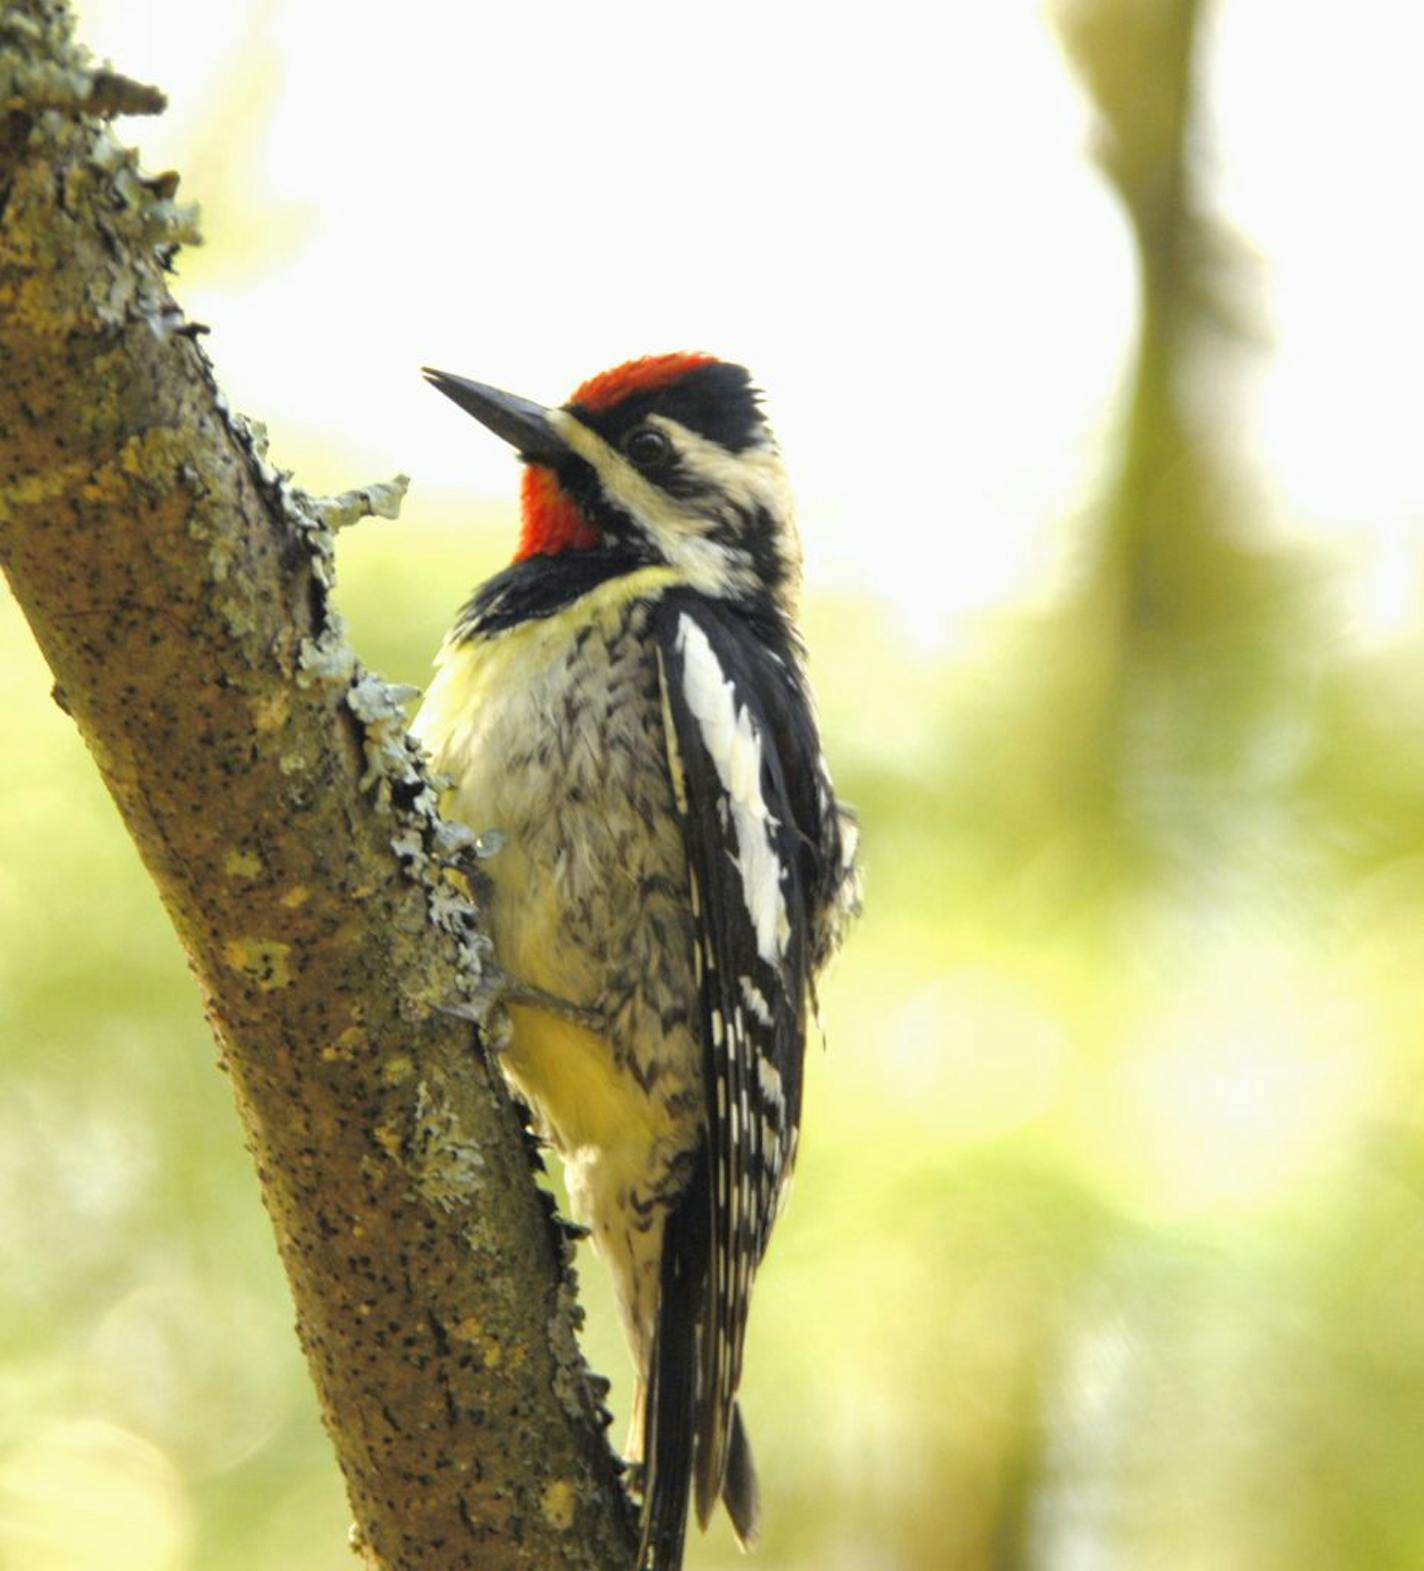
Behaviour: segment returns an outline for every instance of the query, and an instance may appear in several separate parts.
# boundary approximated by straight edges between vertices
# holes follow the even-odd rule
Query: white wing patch
[[[762,992],[751,978],[741,975],[739,981],[744,1000],[750,1012],[763,1026],[772,1027],[774,1023],[769,1004]]]
[[[694,716],[729,803],[737,840],[736,864],[741,880],[743,897],[755,931],[759,956],[771,965],[783,958],[791,931],[782,884],[782,869],[771,838],[775,824],[761,792],[762,739],[747,708],[738,706],[733,684],[726,678],[704,631],[685,613],[680,615],[676,643],[683,660],[684,691],[690,713]]]

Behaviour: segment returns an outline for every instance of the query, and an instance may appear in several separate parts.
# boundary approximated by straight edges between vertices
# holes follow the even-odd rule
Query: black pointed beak
[[[535,463],[554,464],[569,456],[571,450],[555,430],[549,418],[549,411],[536,403],[471,380],[427,367],[422,373],[430,384],[516,449],[522,458]]]

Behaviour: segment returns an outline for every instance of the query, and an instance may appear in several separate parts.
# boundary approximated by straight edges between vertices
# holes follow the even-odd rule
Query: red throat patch
[[[574,393],[569,401],[596,412],[611,408],[633,394],[657,389],[676,381],[693,369],[715,363],[717,357],[703,353],[672,353],[656,356],[647,356],[627,362],[588,379]]]
[[[600,537],[562,488],[554,471],[548,467],[531,464],[525,468],[522,483],[522,529],[519,547],[514,558],[516,562],[538,555],[555,555],[567,550],[594,549],[600,542]]]

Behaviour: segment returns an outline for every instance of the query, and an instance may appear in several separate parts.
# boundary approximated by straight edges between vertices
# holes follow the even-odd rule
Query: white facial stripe
[[[760,506],[776,521],[787,572],[787,594],[794,595],[800,564],[789,485],[775,447],[757,446],[736,455],[665,416],[652,416],[647,423],[663,430],[674,443],[686,468],[706,485],[707,496],[681,502],[647,479],[634,465],[589,427],[565,410],[550,410],[550,423],[573,451],[597,472],[607,499],[634,519],[653,539],[664,558],[685,573],[693,585],[713,594],[756,587],[756,576],[747,552],[708,537],[718,525],[737,523],[736,509],[749,514]],[[708,496],[718,498],[720,503],[709,512]]]
[[[726,497],[746,513],[761,508],[789,525],[795,512],[786,471],[776,448],[769,444],[758,444],[737,453],[665,416],[653,415],[645,423],[663,431],[676,446],[685,467],[711,490]]]
[[[773,965],[784,956],[790,930],[781,878],[782,870],[771,838],[772,817],[760,790],[762,741],[747,708],[738,706],[733,685],[726,678],[703,630],[685,612],[680,616],[676,645],[683,657],[685,694],[728,800],[736,832],[736,866],[740,875],[744,902],[755,931],[759,956]],[[719,1021],[713,1016],[714,1041],[718,1038]]]

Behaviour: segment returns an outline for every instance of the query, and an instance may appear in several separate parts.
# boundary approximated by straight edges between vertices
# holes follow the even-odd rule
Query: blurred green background
[[[798,1571],[1303,1571],[1424,1565],[1424,1151],[1418,1077],[1424,942],[1424,694],[1417,450],[1424,340],[1417,293],[1411,24],[1378,4],[1331,24],[1317,10],[1126,0],[837,17],[729,6],[717,20],[623,3],[527,20],[414,4],[390,44],[306,0],[190,9],[110,0],[81,8],[90,38],[175,94],[173,129],[143,132],[204,204],[210,247],[184,260],[181,296],[214,324],[217,367],[309,488],[335,490],[405,466],[416,479],[402,523],[368,523],[340,542],[340,604],[368,664],[418,686],[455,604],[511,550],[514,475],[413,387],[421,357],[551,400],[603,360],[703,342],[756,365],[803,460],[812,666],[839,788],[863,816],[868,909],[823,997],[828,1048],[813,1048],[801,1165],[752,1316],[744,1402],[762,1466],[767,1530],[758,1563]],[[0,599],[0,926],[0,1566],[6,1571],[312,1571],[348,1566],[346,1505],[293,1337],[287,1292],[185,961],[11,601]],[[583,1261],[590,1361],[613,1376],[621,1426],[629,1381],[599,1265]],[[809,306],[758,243],[722,250],[740,201],[791,250]],[[502,140],[487,101],[506,66],[546,141]],[[800,145],[779,195],[721,122]],[[449,30],[467,94],[432,92],[425,73]],[[723,1524],[688,1550],[692,1571],[742,1563]],[[567,235],[586,172],[605,231]],[[697,97],[734,67],[749,95]],[[514,162],[509,191],[479,181]]]

